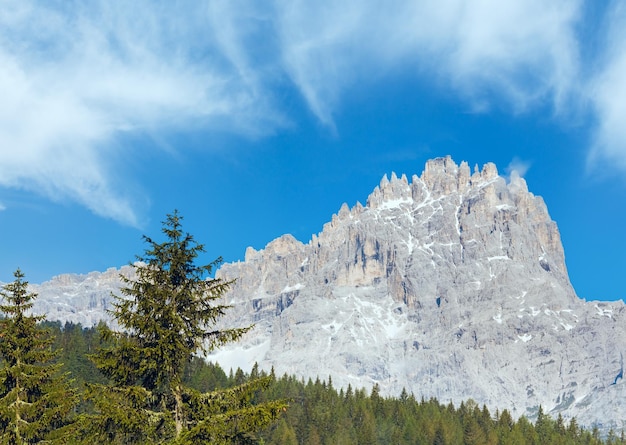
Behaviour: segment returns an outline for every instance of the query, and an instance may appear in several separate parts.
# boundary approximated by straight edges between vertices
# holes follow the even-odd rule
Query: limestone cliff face
[[[568,278],[560,236],[556,225],[550,218],[543,200],[529,193],[524,180],[514,175],[508,184],[499,176],[493,163],[471,174],[467,164],[456,165],[449,157],[428,161],[421,177],[413,176],[410,184],[404,175],[399,179],[393,174],[390,181],[385,177],[369,197],[365,207],[358,203],[350,210],[346,204],[306,246],[288,234],[271,242],[260,252],[248,249],[244,263],[226,264],[219,273],[226,279],[237,279],[231,296],[238,301],[248,298],[251,292],[258,298],[281,295],[281,289],[299,286],[313,287],[328,296],[336,286],[384,286],[390,297],[410,309],[420,309],[439,300],[439,304],[460,311],[477,302],[518,295],[523,287],[527,299],[536,299],[550,287],[549,299],[544,302],[551,310],[565,307],[577,300]]]
[[[616,377],[623,368],[623,355],[626,350],[626,310],[623,303],[584,302],[577,297],[569,281],[559,232],[542,199],[529,192],[524,180],[513,173],[508,183],[491,163],[472,170],[465,162],[458,165],[449,157],[428,161],[421,176],[383,178],[364,205],[344,206],[306,245],[287,234],[258,251],[248,248],[244,261],[223,265],[217,275],[225,280],[237,279],[224,300],[233,306],[221,323],[228,327],[256,325],[240,343],[221,348],[210,357],[226,367],[251,367],[256,360],[262,368],[311,378],[332,376],[334,385],[370,386],[377,382],[385,393],[398,395],[403,387],[417,396],[459,403],[470,398],[495,410],[507,408],[516,416],[533,415],[541,404],[546,411],[576,417],[585,425],[622,429],[626,418],[626,385]],[[106,317],[110,291],[119,289],[116,269],[100,274],[60,277],[35,289],[41,294],[35,309],[51,318],[92,324]]]
[[[110,317],[107,311],[113,308],[111,304],[113,299],[112,294],[120,295],[119,290],[121,286],[120,274],[131,277],[134,270],[129,266],[124,266],[119,269],[111,268],[104,272],[92,272],[86,275],[68,274],[59,275],[49,281],[38,285],[33,283],[29,286],[31,291],[37,293],[39,297],[35,300],[33,311],[39,314],[45,314],[48,320],[57,320],[65,322],[79,323],[86,327],[97,325],[99,321],[110,322]]]

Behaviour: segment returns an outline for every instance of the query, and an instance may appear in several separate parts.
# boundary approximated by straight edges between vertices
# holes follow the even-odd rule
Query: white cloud
[[[459,30],[455,37],[451,58],[446,61],[454,82],[463,91],[481,98],[482,90],[507,97],[516,109],[521,111],[540,100],[551,99],[558,109],[572,92],[572,87],[577,83],[577,47],[574,31],[579,12],[579,2],[555,2],[527,1],[505,2],[482,0],[464,8],[455,27]]]
[[[0,14],[0,185],[31,190],[57,200],[74,200],[101,215],[132,225],[139,223],[135,208],[139,198],[123,192],[129,185],[115,174],[115,160],[130,155],[121,141],[125,134],[143,133],[161,139],[161,132],[221,124],[231,131],[256,136],[288,126],[289,105],[282,103],[280,89],[290,83],[295,86],[318,121],[332,130],[344,96],[352,88],[372,88],[399,73],[414,75],[417,82],[432,81],[432,87],[457,93],[474,111],[487,111],[497,103],[519,113],[538,105],[551,104],[556,114],[566,114],[580,103],[581,91],[595,106],[599,123],[594,154],[626,165],[626,132],[622,117],[626,115],[626,32],[622,13],[615,18],[603,72],[588,83],[581,79],[578,27],[582,14],[581,1],[479,0],[469,4],[460,0],[415,2],[407,0],[390,3],[378,0],[318,1],[302,0],[255,2],[217,0],[191,3],[134,1],[67,2],[4,1]]]
[[[282,118],[265,104],[258,88],[226,65],[207,27],[209,11],[203,7],[182,11],[174,7],[154,5],[150,2],[102,2],[87,9],[81,4],[62,3],[32,2],[5,2],[0,13],[0,178],[0,185],[31,190],[57,200],[73,200],[87,207],[97,214],[115,219],[126,224],[137,225],[136,200],[122,192],[126,185],[114,175],[111,160],[123,147],[115,142],[128,131],[148,133],[206,124],[217,118],[237,131],[252,134],[261,133],[282,124]]]
[[[516,157],[515,156],[509,164],[506,169],[506,174],[508,178],[512,177],[513,173],[516,173],[518,176],[523,178],[531,167],[531,163],[527,161],[522,160]]]
[[[613,167],[626,171],[626,6],[622,3],[616,3],[608,15],[610,18],[606,40],[603,65],[596,75],[591,80],[588,88],[589,98],[595,107],[597,115],[597,126],[594,137],[594,145],[589,158],[593,166],[598,166],[601,160],[607,162]]]
[[[419,71],[429,77],[439,77],[440,88],[453,88],[470,100],[475,108],[486,108],[493,98],[505,97],[515,111],[522,111],[539,101],[551,100],[557,111],[566,103],[578,82],[578,52],[575,29],[580,13],[580,2],[560,1],[547,3],[540,0],[499,2],[494,0],[481,0],[470,3],[455,0],[444,2],[396,2],[392,4],[376,1],[328,2],[279,1],[278,28],[282,46],[285,68],[308,102],[311,109],[323,123],[332,125],[332,111],[344,88],[363,76],[376,77],[395,69]]]

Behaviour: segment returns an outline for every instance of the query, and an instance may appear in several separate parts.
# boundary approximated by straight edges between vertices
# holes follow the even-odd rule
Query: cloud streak
[[[210,127],[218,122],[232,132],[257,137],[291,125],[279,90],[294,86],[313,116],[323,125],[335,131],[335,116],[350,89],[356,85],[372,86],[393,78],[394,73],[412,74],[418,82],[430,81],[435,88],[456,93],[477,113],[497,107],[517,113],[549,104],[557,115],[567,118],[572,110],[590,102],[597,121],[592,159],[609,159],[626,171],[626,80],[626,12],[615,5],[599,72],[582,76],[579,30],[584,3],[560,0],[548,4],[539,0],[500,2],[487,0],[434,2],[329,1],[281,0],[262,3],[217,0],[180,5],[175,2],[93,2],[86,6],[80,2],[5,1],[0,18],[0,185],[35,192],[56,200],[74,200],[99,215],[131,225],[138,225],[137,204],[142,198],[125,193],[129,181],[116,175],[115,160],[133,154],[123,141],[128,134],[154,135],[157,140],[164,133]]]
[[[515,111],[522,111],[540,101],[550,100],[558,110],[567,102],[577,81],[578,59],[575,26],[579,18],[580,7],[577,2],[556,1],[548,5],[539,1],[514,1],[505,3],[486,0],[480,0],[469,5],[460,1],[436,2],[397,2],[391,7],[383,2],[280,2],[278,24],[286,70],[307,100],[311,109],[323,123],[332,124],[332,111],[344,86],[353,83],[365,74],[370,77],[381,76],[390,69],[407,70],[438,75],[441,88],[454,88],[470,100],[475,109],[485,109],[495,99],[504,97]]]
[[[594,135],[593,145],[589,158],[594,165],[600,164],[619,167],[622,171],[626,171],[626,25],[626,6],[622,3],[615,3],[609,10],[607,17],[607,30],[605,49],[603,54],[601,67],[591,80],[588,89],[589,98],[595,109],[598,123]]]
[[[208,11],[204,8],[182,12],[168,7],[152,7],[150,2],[116,3],[103,2],[86,11],[81,4],[63,4],[65,9],[50,9],[47,3],[9,2],[0,16],[0,97],[0,185],[37,192],[55,200],[70,200],[80,203],[99,215],[112,218],[125,224],[137,225],[136,200],[122,192],[127,184],[113,174],[112,159],[120,157],[120,150],[129,150],[118,143],[126,134],[181,130],[209,124],[213,119],[224,119],[233,130],[253,134],[269,124],[270,128],[280,124],[282,118],[270,109],[263,110],[263,98],[249,82],[243,81],[225,65],[211,34],[201,31],[207,22]]]

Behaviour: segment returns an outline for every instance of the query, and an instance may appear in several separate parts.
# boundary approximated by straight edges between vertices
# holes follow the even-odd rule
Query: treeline
[[[282,399],[289,401],[289,407],[274,424],[260,433],[260,443],[292,445],[301,444],[357,444],[361,445],[376,444],[538,444],[574,445],[579,444],[626,444],[623,432],[619,436],[611,432],[607,438],[601,438],[597,429],[590,431],[582,429],[574,418],[567,423],[560,417],[553,419],[540,410],[535,423],[523,417],[515,421],[507,410],[493,413],[470,400],[457,407],[432,399],[428,400],[418,399],[405,391],[397,398],[382,397],[377,386],[370,391],[349,387],[345,390],[334,387],[331,378],[304,381],[292,376],[276,376],[271,372],[271,383],[267,389],[256,393],[254,403]],[[44,322],[54,337],[53,348],[61,350],[56,359],[72,377],[72,383],[78,392],[82,391],[87,383],[106,383],[106,379],[87,356],[105,345],[97,330],[70,323],[65,324]],[[255,366],[249,374],[239,369],[227,373],[218,366],[196,357],[188,363],[184,373],[184,384],[198,391],[205,392],[234,387],[267,375]],[[89,406],[79,406],[77,410],[89,409]]]

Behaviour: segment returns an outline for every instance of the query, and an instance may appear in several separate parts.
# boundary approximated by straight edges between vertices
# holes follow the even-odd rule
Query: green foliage
[[[58,372],[60,366],[53,363],[55,353],[51,350],[52,340],[49,332],[37,324],[46,317],[28,315],[36,295],[27,291],[28,282],[24,280],[24,275],[19,269],[14,273],[15,281],[5,285],[0,293],[4,302],[0,307],[6,318],[0,319],[0,356],[2,360],[0,372],[0,444],[28,444],[46,441],[46,443],[63,443],[74,427],[71,417],[71,412],[77,401],[75,393],[71,389],[65,375]]]
[[[122,290],[123,297],[117,297],[113,316],[125,334],[103,329],[104,339],[116,339],[115,344],[98,352],[94,358],[100,369],[117,383],[128,384],[138,384],[152,391],[166,390],[180,383],[183,369],[196,351],[209,351],[228,342],[236,340],[250,328],[217,330],[211,329],[229,306],[214,304],[231,284],[215,278],[206,278],[222,260],[218,259],[207,265],[195,266],[195,260],[205,247],[196,243],[191,235],[182,232],[181,216],[175,213],[167,216],[163,229],[167,239],[160,244],[147,237],[143,237],[149,245],[144,257],[138,257],[139,262],[133,265],[136,274],[135,278],[121,277],[126,285]]]
[[[547,444],[565,444],[570,445],[612,443],[625,444],[614,434],[608,443],[593,437],[591,432],[577,429],[576,436],[572,437],[567,428],[559,427],[559,419],[554,420],[541,411],[541,417],[535,425],[523,416],[516,422],[507,410],[492,415],[485,406],[481,407],[471,400],[461,404],[458,408],[451,404],[443,405],[434,399],[419,401],[404,391],[399,398],[386,398],[381,396],[376,385],[368,397],[365,391],[352,389],[337,391],[331,385],[319,380],[304,382],[285,375],[268,388],[264,395],[268,397],[284,397],[292,400],[290,407],[279,422],[264,431],[263,436],[266,444],[296,443],[301,444],[317,443],[326,444],[412,444],[504,444],[508,445]],[[545,435],[541,440],[539,434]]]
[[[272,381],[271,377],[262,377],[225,390],[202,393],[190,390],[185,394],[190,410],[193,415],[189,417],[190,428],[182,434],[177,443],[184,444],[211,443],[215,444],[248,443],[254,443],[254,437],[251,433],[259,430],[271,423],[285,408],[285,403],[281,401],[271,401],[260,404],[250,404],[253,395],[268,388]]]
[[[59,322],[44,321],[40,324],[53,335],[53,348],[57,351],[54,361],[62,366],[63,371],[69,373],[72,377],[71,383],[75,389],[81,392],[85,390],[85,383],[107,383],[108,379],[101,373],[89,357],[98,349],[107,345],[99,334],[99,329],[93,327],[85,328],[78,324],[67,322],[63,325]]]
[[[121,291],[123,296],[117,296],[112,314],[121,330],[116,332],[103,325],[98,330],[105,344],[91,357],[99,369],[113,385],[90,385],[86,397],[94,404],[95,412],[87,416],[85,437],[103,439],[110,443],[220,443],[224,441],[250,441],[253,432],[272,422],[284,406],[283,402],[250,403],[253,394],[268,384],[262,379],[255,383],[241,383],[237,388],[201,393],[184,386],[185,370],[193,366],[195,353],[206,352],[239,338],[251,328],[215,329],[216,323],[228,307],[218,302],[231,283],[209,277],[221,259],[200,267],[195,262],[204,247],[182,230],[181,218],[176,211],[163,224],[164,242],[159,243],[145,236],[148,247],[134,267],[134,278],[122,277],[125,286]]]

